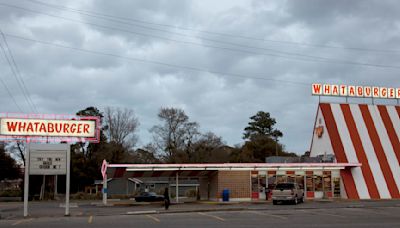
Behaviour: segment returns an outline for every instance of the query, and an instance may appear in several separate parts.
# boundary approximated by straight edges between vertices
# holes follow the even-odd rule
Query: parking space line
[[[342,218],[346,218],[346,216],[335,214],[328,213],[322,212],[324,213],[317,213],[314,215],[324,215],[329,216]]]
[[[93,221],[93,216],[89,216],[88,221],[88,222],[90,225]]]
[[[386,215],[386,213],[382,212],[373,211],[372,209],[368,209],[356,208],[344,208],[347,210],[353,211],[357,211],[363,213],[368,213],[378,215]]]
[[[281,219],[287,220],[288,218],[284,216],[272,214],[264,213],[256,211],[248,211],[249,213],[258,214],[256,215],[268,216]]]
[[[207,214],[200,212],[198,214],[209,217],[222,221],[226,221],[226,220],[218,216]]]
[[[19,220],[12,224],[12,226],[16,226],[16,225],[29,222],[33,220],[32,218],[28,219],[27,220],[25,219]]]
[[[147,215],[145,216],[155,221],[156,222],[160,223],[160,220],[157,218],[151,215]]]
[[[316,211],[312,212],[310,212],[306,210],[303,212],[315,215],[324,215],[334,217],[343,218],[347,218],[346,216],[332,213],[322,212],[326,210],[322,209],[317,209]]]

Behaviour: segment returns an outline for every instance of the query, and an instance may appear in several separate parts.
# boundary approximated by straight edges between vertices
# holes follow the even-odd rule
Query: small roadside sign
[[[101,167],[101,171],[103,179],[105,179],[105,177],[107,169],[107,164],[106,160],[103,160],[102,166]]]

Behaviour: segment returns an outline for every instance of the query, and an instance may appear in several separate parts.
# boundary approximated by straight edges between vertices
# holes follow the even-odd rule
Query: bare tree
[[[20,161],[22,161],[22,162],[25,168],[26,159],[25,156],[25,146],[24,142],[20,141],[14,141],[16,142],[9,143],[7,146],[7,150],[12,154]]]
[[[221,137],[218,136],[211,132],[206,133],[201,135],[197,141],[193,144],[194,151],[192,156],[191,161],[197,163],[197,162],[206,163],[225,162],[229,162],[229,157],[231,150],[228,146],[226,146]]]
[[[107,107],[105,110],[105,114],[104,119],[106,127],[106,133],[110,142],[112,142],[129,147],[133,147],[136,143],[137,139],[135,133],[137,130],[139,125],[139,121],[135,115],[133,110],[125,108],[126,109]]]
[[[158,117],[163,123],[159,125],[156,125],[149,130],[153,133],[153,136],[155,145],[158,149],[166,154],[165,159],[170,162],[174,162],[176,157],[179,153],[184,151],[190,148],[193,140],[198,133],[198,127],[199,125],[195,122],[189,122],[189,118],[182,109],[174,108],[161,108]]]

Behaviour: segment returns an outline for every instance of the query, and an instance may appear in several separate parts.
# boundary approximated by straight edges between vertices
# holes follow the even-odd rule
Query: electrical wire
[[[0,28],[0,33],[4,42],[5,46],[5,49],[2,45],[1,48],[4,53],[4,55],[11,69],[12,73],[18,84],[23,94],[28,105],[32,111],[37,113],[38,112],[35,105],[32,100],[29,91],[26,86],[20,72],[18,65],[17,65],[7,41],[1,29]],[[6,49],[8,52],[9,58],[7,55]]]
[[[337,64],[354,65],[370,67],[383,68],[400,69],[400,66],[397,66],[381,64],[367,63],[335,59],[317,56],[314,56],[297,53],[284,52],[272,49],[268,49],[269,51],[273,51],[284,55],[273,54],[269,53],[262,53],[240,49],[229,48],[203,44],[189,41],[185,41],[168,38],[156,35],[147,34],[124,29],[107,26],[83,21],[50,14],[39,11],[29,9],[13,5],[6,4],[0,3],[1,6],[4,6],[18,9],[37,14],[39,14],[61,19],[77,23],[89,25],[105,29],[119,31],[138,35],[143,36],[156,38],[173,42],[181,43],[223,50],[234,52],[238,52],[251,54],[258,55],[269,56],[278,58],[282,58],[299,61],[329,63]]]
[[[267,81],[271,81],[289,84],[304,86],[308,86],[312,83],[301,82],[297,81],[283,80],[271,78],[266,78],[258,76],[249,76],[241,74],[230,73],[196,67],[175,64],[158,61],[149,60],[131,57],[125,56],[109,53],[98,51],[63,45],[46,41],[39,40],[20,36],[8,33],[4,33],[6,36],[22,40],[48,45],[65,49],[68,49],[81,52],[117,58],[137,62],[141,62],[143,63],[159,65],[172,68],[176,68],[186,70],[199,72],[203,72],[225,76],[240,78],[259,80]]]
[[[46,3],[40,1],[34,0],[25,0],[33,3],[49,7],[61,9],[78,12],[85,13],[88,15],[92,14],[92,16],[100,16],[104,18],[115,19],[125,21],[129,21],[144,24],[153,25],[171,28],[176,29],[196,32],[209,34],[233,38],[237,38],[256,41],[268,42],[300,46],[319,48],[338,49],[367,52],[390,53],[399,53],[400,50],[394,50],[376,49],[356,47],[347,47],[327,45],[299,42],[276,40],[266,39],[262,38],[245,36],[236,34],[231,34],[212,31],[193,29],[194,28],[181,27],[168,24],[156,23],[137,19],[118,16],[107,14],[100,13],[93,11],[79,9],[52,4]]]
[[[8,94],[17,108],[22,114],[23,112],[23,111],[16,101],[16,100],[12,94],[10,90],[5,82],[1,77],[0,80],[0,81],[3,85]],[[0,44],[0,48],[4,50],[4,49],[1,43]]]

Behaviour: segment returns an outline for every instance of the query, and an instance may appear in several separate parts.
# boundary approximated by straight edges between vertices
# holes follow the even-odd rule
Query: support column
[[[58,191],[57,187],[58,181],[58,175],[55,175],[54,180],[54,196],[55,198],[57,194],[58,196]]]
[[[30,147],[29,140],[25,148],[26,153],[25,154],[25,164],[24,183],[24,217],[27,217],[28,215],[28,204],[29,186],[29,169],[30,153],[29,151]]]
[[[107,187],[107,174],[104,175],[103,184],[103,204],[106,205],[107,205],[107,190],[108,192]]]
[[[65,211],[65,216],[69,216],[70,214],[70,165],[71,161],[70,146],[68,143],[66,154],[67,152],[66,171],[67,171],[66,176],[66,194]]]
[[[179,203],[179,175],[177,171],[176,174],[176,203]]]

